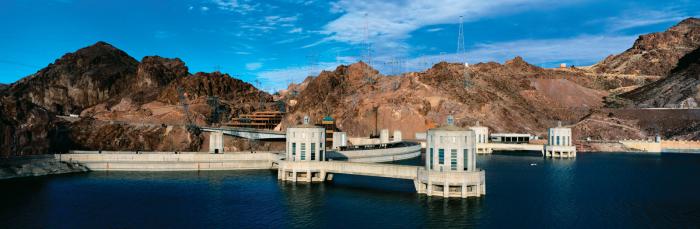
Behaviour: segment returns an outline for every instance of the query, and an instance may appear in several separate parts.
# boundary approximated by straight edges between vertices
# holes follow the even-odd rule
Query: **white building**
[[[223,132],[210,132],[209,135],[209,152],[214,154],[223,153],[224,151],[224,136]]]
[[[338,148],[343,147],[347,146],[347,136],[346,132],[333,132],[333,142],[332,149],[340,149]]]
[[[461,128],[454,125],[454,119],[450,116],[445,126],[428,130],[427,135],[427,144],[424,170],[419,170],[418,182],[416,182],[418,192],[433,195],[447,197],[457,197],[480,196],[485,194],[485,182],[484,171],[476,168],[476,136],[472,130]]]
[[[389,137],[389,130],[387,129],[383,129],[381,130],[380,131],[380,142],[381,144],[385,144],[390,142]]]
[[[398,142],[402,141],[402,132],[399,130],[394,130],[393,135],[392,143],[393,142]]]
[[[475,169],[476,138],[474,132],[468,129],[463,129],[452,124],[450,119],[447,125],[437,128],[430,129],[427,133],[426,163],[426,169],[434,171],[470,171]]]
[[[571,128],[561,126],[561,122],[559,122],[558,127],[549,128],[548,133],[547,145],[545,147],[545,155],[543,156],[550,157],[567,158],[571,158],[576,157],[576,150],[575,146],[572,141],[572,133]]]
[[[492,153],[492,149],[489,147],[484,146],[489,142],[489,132],[488,127],[483,126],[482,127],[478,121],[477,121],[475,126],[470,127],[469,129],[473,131],[475,133],[476,141],[476,153],[479,154],[485,154]]]
[[[286,133],[286,160],[291,161],[324,161],[325,159],[324,147],[325,137],[325,128],[309,124],[309,117],[306,116],[302,125],[287,128]]]

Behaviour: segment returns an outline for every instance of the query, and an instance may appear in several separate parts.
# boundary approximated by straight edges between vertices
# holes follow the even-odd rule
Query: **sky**
[[[580,66],[594,64],[609,55],[619,53],[630,47],[639,35],[664,30],[685,18],[700,15],[700,0],[669,1],[647,0],[626,1],[590,0],[384,0],[339,0],[331,1],[297,0],[260,1],[246,0],[131,0],[109,1],[79,0],[0,0],[0,83],[8,84],[34,73],[67,53],[100,41],[108,42],[139,60],[145,56],[155,55],[183,59],[192,73],[221,71],[270,91],[282,89],[292,82],[300,82],[309,75],[361,60],[367,60],[384,74],[396,74],[408,71],[421,71],[440,61],[477,63],[491,61],[502,62],[519,55],[530,63],[544,67],[553,67],[563,63]],[[464,27],[464,52],[458,52],[457,46],[460,16]]]

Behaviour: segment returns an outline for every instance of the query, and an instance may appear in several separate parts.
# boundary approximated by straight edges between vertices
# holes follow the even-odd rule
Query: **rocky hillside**
[[[681,58],[678,63],[676,68],[672,70],[668,76],[660,80],[621,95],[621,97],[631,100],[636,106],[649,107],[697,107],[697,101],[700,101],[700,47]]]
[[[631,48],[620,54],[611,56],[592,67],[596,72],[603,73],[664,76],[668,74],[676,65],[679,59],[688,53],[700,47],[700,19],[696,18],[689,18],[682,21],[676,25],[663,32],[653,33],[640,36]]]
[[[36,73],[20,80],[10,86],[8,93],[18,99],[30,102],[48,110],[59,114],[78,113],[83,109],[94,105],[119,95],[128,90],[136,81],[135,77],[139,62],[124,52],[104,42],[99,42],[88,47],[80,49],[73,53],[68,53],[45,68],[40,70]]]
[[[177,89],[182,88],[190,107],[190,117],[198,125],[210,125],[225,121],[235,112],[257,110],[262,96],[264,102],[272,100],[270,95],[255,88],[251,85],[217,72],[190,74],[184,62],[179,59],[154,56],[146,56],[139,62],[124,52],[103,41],[65,55],[46,67],[33,74],[10,85],[0,93],[0,143],[1,155],[20,155],[59,152],[71,149],[171,150],[200,150],[205,138],[201,133],[186,130],[184,126],[186,118],[179,101]],[[217,120],[210,119],[212,110],[208,98],[219,97],[218,111],[230,114]],[[80,114],[79,118],[62,116],[69,114]]]
[[[405,138],[413,138],[416,132],[422,132],[443,122],[447,115],[455,115],[458,125],[465,126],[473,125],[477,120],[497,132],[525,132],[540,133],[560,120],[575,122],[586,115],[590,109],[602,107],[602,98],[608,94],[604,89],[609,82],[602,79],[597,81],[576,70],[543,69],[529,64],[519,57],[502,64],[494,63],[480,63],[467,68],[460,64],[440,63],[423,72],[408,73],[402,76],[382,76],[362,62],[346,66],[339,66],[334,72],[324,71],[319,76],[308,79],[294,89],[301,90],[297,96],[290,96],[286,99],[298,101],[287,118],[286,124],[297,123],[303,115],[308,114],[319,121],[324,115],[330,115],[336,119],[340,129],[348,132],[350,136],[368,136],[374,130],[375,118],[380,129],[401,130]]]

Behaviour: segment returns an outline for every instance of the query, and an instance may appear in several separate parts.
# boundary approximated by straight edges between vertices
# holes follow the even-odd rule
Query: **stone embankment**
[[[24,177],[38,176],[80,172],[85,172],[89,170],[87,167],[74,162],[66,162],[55,159],[53,155],[37,155],[35,156],[27,156],[21,157],[0,159],[0,179],[6,179]]]

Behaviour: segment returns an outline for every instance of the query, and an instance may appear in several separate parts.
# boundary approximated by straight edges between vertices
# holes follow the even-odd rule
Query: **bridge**
[[[413,180],[417,178],[419,166],[369,163],[330,161],[280,161],[278,169],[278,178],[284,180],[314,182],[322,182],[326,180],[331,180],[332,176],[328,177],[327,175],[336,173],[341,174],[357,175],[378,177],[404,179]]]
[[[494,143],[477,143],[477,153],[482,154],[491,153],[494,151],[534,151],[542,153],[544,155],[545,148],[543,144],[516,144]]]
[[[281,140],[285,139],[286,133],[281,131],[276,131],[259,129],[251,128],[242,128],[220,127],[200,127],[201,130],[207,132],[220,132],[226,135],[234,136],[248,139],[259,140]]]
[[[413,180],[415,191],[432,196],[455,197],[481,196],[485,194],[485,173],[483,170],[469,171],[430,171],[421,166],[351,162],[326,161],[280,161],[278,167],[278,179],[295,182],[323,182],[333,179],[333,174],[343,174]]]

